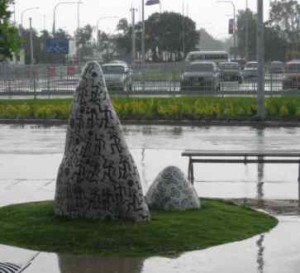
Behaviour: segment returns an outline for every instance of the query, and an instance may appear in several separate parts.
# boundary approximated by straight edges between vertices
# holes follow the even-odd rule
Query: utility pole
[[[136,41],[135,24],[135,11],[138,11],[136,10],[138,9],[132,8],[129,10],[131,11],[132,21],[132,65],[134,65],[136,56]]]
[[[36,75],[34,65],[33,48],[33,42],[32,25],[32,19],[30,16],[29,20],[30,34],[30,62],[31,74],[33,78],[33,85],[34,99],[36,99]]]
[[[257,112],[258,118],[263,119],[264,117],[264,36],[263,11],[263,0],[257,0],[257,20],[258,24],[257,31],[257,53],[258,69],[257,96]]]
[[[34,64],[33,49],[33,44],[32,29],[32,19],[30,16],[29,20],[30,32],[30,64],[32,65]]]
[[[145,6],[144,0],[142,0],[142,35],[141,48],[142,58],[141,62],[143,66],[145,62],[145,29],[144,14],[145,16],[144,11],[144,4]]]
[[[246,30],[245,35],[245,61],[247,62],[249,59],[249,44],[248,46],[249,40],[249,26],[248,9],[248,0],[246,0],[246,5],[245,16],[246,20],[245,25]]]
[[[233,59],[236,60],[237,43],[236,30],[236,8],[234,3],[232,2],[234,1],[228,0],[220,0],[216,2],[221,3],[227,3],[231,4],[231,5],[233,9]]]
[[[183,0],[182,7],[182,44],[183,60],[185,57],[185,21],[184,23],[185,19],[185,15],[184,2]]]

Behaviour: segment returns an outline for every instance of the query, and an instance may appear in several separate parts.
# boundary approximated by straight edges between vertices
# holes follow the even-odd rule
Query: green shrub
[[[172,119],[176,120],[187,119],[195,120],[196,119],[215,119],[246,120],[250,120],[256,117],[257,113],[257,103],[255,98],[235,98],[227,97],[223,98],[217,97],[183,97],[161,98],[127,98],[113,98],[112,101],[114,108],[120,119],[144,119],[148,120],[161,119]],[[26,118],[49,119],[67,119],[70,113],[71,99],[48,99],[43,100],[0,100],[0,118]],[[285,98],[265,98],[265,108],[266,118],[270,120],[276,120],[280,119],[289,120],[298,120],[300,117],[300,98],[296,97],[289,97]]]

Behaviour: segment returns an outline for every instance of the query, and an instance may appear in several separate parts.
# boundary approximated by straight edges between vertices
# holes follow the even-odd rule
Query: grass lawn
[[[151,212],[152,220],[147,223],[136,223],[120,221],[79,220],[70,220],[55,216],[53,210],[53,202],[49,201],[12,205],[0,208],[0,243],[36,250],[61,253],[84,254],[94,254],[103,256],[144,257],[155,255],[163,255],[167,256],[180,254],[185,251],[200,249],[248,238],[254,235],[268,231],[277,224],[277,220],[269,215],[243,207],[217,200],[202,199],[202,208],[198,210],[191,210],[183,212]]]

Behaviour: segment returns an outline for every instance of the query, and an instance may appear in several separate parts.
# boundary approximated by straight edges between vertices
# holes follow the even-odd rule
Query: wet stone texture
[[[135,221],[146,221],[150,219],[150,214],[143,195],[139,173],[124,138],[120,122],[111,104],[105,83],[101,67],[95,62],[89,62],[84,68],[78,85],[76,89],[69,119],[66,138],[64,155],[58,171],[55,196],[55,214],[72,218],[115,219],[127,219]]]
[[[159,173],[150,187],[146,195],[146,199],[150,209],[165,210],[176,210],[180,211],[190,209],[196,209],[200,208],[200,202],[196,192],[193,186],[186,178],[184,174],[178,167],[172,166],[168,166]]]

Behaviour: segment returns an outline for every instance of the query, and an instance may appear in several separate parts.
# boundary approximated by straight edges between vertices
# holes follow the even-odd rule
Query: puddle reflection
[[[256,262],[257,260],[257,273],[263,273],[264,271],[264,248],[263,243],[264,239],[264,235],[259,235],[259,237],[257,241],[256,240],[256,244],[258,248],[257,257]]]
[[[58,255],[58,262],[60,270],[60,273],[82,273],[86,272],[91,273],[140,273],[142,268],[143,263],[143,259],[131,258],[108,258],[94,257],[90,257],[67,255]]]

